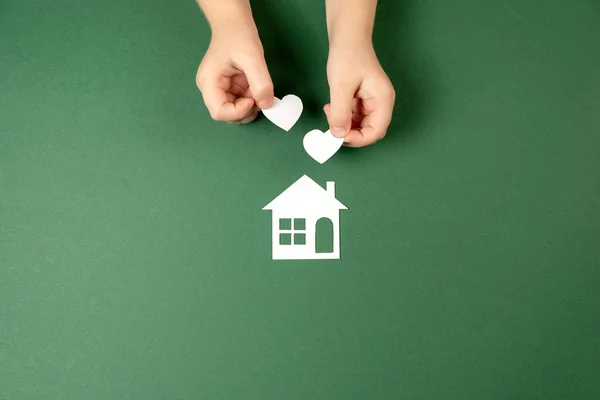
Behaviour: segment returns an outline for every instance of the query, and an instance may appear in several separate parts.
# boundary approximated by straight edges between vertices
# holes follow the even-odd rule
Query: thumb
[[[329,122],[332,135],[339,138],[345,137],[350,130],[352,121],[352,109],[355,92],[355,88],[351,85],[347,84],[339,84],[331,87],[330,96],[330,105]]]
[[[267,109],[273,106],[274,102],[274,87],[264,58],[260,57],[245,60],[243,67],[243,70],[246,76],[252,97],[260,109]]]

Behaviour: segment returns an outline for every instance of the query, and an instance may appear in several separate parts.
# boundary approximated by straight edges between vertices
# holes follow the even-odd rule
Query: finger
[[[351,128],[353,101],[357,87],[347,82],[336,82],[330,84],[330,108],[329,121],[331,132],[335,137],[345,137]]]
[[[323,110],[326,115],[328,122],[330,118],[331,108],[330,104],[326,104],[323,108]]]
[[[373,109],[365,117],[361,123],[361,131],[365,137],[370,138],[373,143],[382,139],[385,137],[388,128],[391,122],[394,105],[394,101],[393,97],[380,96],[372,103]]]
[[[361,122],[361,128],[358,130],[353,130],[346,136],[344,145],[350,147],[364,147],[376,143],[385,137],[390,121],[391,117],[387,118],[380,110],[378,110],[364,117],[364,118]]]
[[[267,109],[273,106],[274,102],[274,87],[265,61],[263,57],[255,57],[242,60],[241,67],[246,76],[253,99],[260,109]]]
[[[351,125],[351,129],[354,129],[360,126],[364,116],[363,112],[361,110],[361,105],[359,99],[355,98],[353,104],[352,115],[351,119],[352,123]],[[331,109],[330,104],[326,104],[323,109],[325,113],[328,121],[330,117]]]
[[[231,88],[230,86],[229,92],[237,97],[248,97],[250,96],[245,96],[247,89],[244,88],[238,84],[232,83]]]
[[[349,147],[353,147],[357,148],[360,147],[364,147],[374,143],[377,140],[372,140],[372,138],[365,136],[361,130],[353,129],[348,133],[344,139],[344,146]]]
[[[257,117],[260,110],[258,107],[254,106],[250,111],[250,113],[245,117],[242,120],[234,122],[234,124],[246,124],[251,122],[255,120]]]
[[[246,77],[243,73],[239,73],[232,77],[231,82],[231,86],[230,91],[235,94],[239,97],[252,97],[247,94],[249,90],[249,86]]]
[[[219,121],[231,122],[238,121],[247,116],[254,105],[254,101],[249,98],[238,98],[234,100],[221,88],[217,85],[217,79],[209,81],[205,81],[200,89],[202,93],[204,101],[211,116],[214,120]]]

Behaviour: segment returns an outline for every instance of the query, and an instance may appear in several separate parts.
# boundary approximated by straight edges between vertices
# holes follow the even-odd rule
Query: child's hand
[[[273,84],[265,62],[263,48],[254,24],[248,26],[227,26],[220,30],[214,28],[210,45],[198,69],[196,80],[212,119],[232,123],[247,123],[253,121],[257,116],[259,109],[269,109],[274,103],[274,93]]]
[[[330,103],[323,107],[330,125],[331,133],[337,137],[345,137],[345,145],[351,147],[361,147],[373,144],[384,137],[391,120],[395,99],[395,92],[391,82],[383,70],[377,58],[372,45],[368,44],[333,45],[330,49],[327,70],[328,79],[330,87]]]

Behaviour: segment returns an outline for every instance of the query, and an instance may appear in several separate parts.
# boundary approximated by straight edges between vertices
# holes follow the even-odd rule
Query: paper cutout
[[[335,182],[326,182],[326,190],[304,174],[299,179],[262,209],[272,211],[272,260],[279,260],[340,259],[340,234],[339,223],[340,210],[347,210],[346,206],[335,198]],[[329,251],[324,252],[316,247],[317,227],[325,220],[330,221],[333,228],[330,234],[333,240],[333,246]]]
[[[286,131],[288,131],[294,126],[301,116],[303,109],[303,105],[301,99],[294,95],[288,95],[282,98],[281,100],[275,97],[274,104],[271,108],[263,110],[262,111],[266,118],[267,118],[277,126]]]
[[[321,164],[325,163],[328,160],[339,150],[344,142],[344,138],[337,138],[332,135],[329,130],[326,133],[319,130],[312,130],[306,134],[303,140],[303,144],[306,151],[311,157]]]

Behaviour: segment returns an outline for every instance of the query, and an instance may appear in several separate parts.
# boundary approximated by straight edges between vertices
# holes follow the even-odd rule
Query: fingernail
[[[333,127],[331,130],[332,135],[338,138],[342,138],[342,137],[346,136],[347,132],[345,128],[337,127]]]
[[[263,100],[259,102],[258,105],[260,109],[267,109],[271,108],[272,104],[270,101],[266,100]]]

